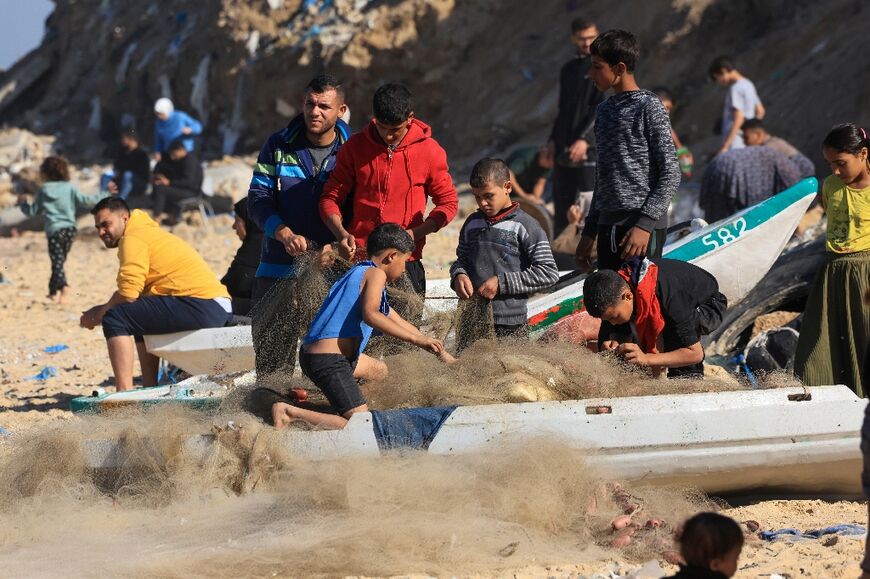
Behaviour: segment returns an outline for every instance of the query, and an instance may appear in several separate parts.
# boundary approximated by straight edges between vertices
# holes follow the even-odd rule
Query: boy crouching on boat
[[[584,286],[584,300],[587,311],[593,316],[602,320],[598,343],[600,352],[614,351],[631,364],[648,368],[655,376],[668,367],[668,378],[703,378],[704,351],[699,337],[710,333],[718,327],[727,308],[727,299],[719,291],[718,282],[711,274],[689,263],[667,259],[651,259],[639,257],[626,261],[618,271],[600,270],[587,277]]]
[[[322,428],[341,429],[355,412],[367,412],[366,402],[356,379],[383,379],[388,371],[385,364],[362,353],[374,330],[410,343],[437,355],[446,362],[454,361],[439,340],[426,336],[391,309],[387,301],[386,283],[397,280],[404,272],[406,263],[415,248],[414,241],[408,233],[395,223],[384,223],[373,230],[367,240],[367,250],[371,260],[358,263],[332,286],[303,340],[299,360],[302,371],[323,393],[337,414],[331,414],[305,409],[283,402],[272,404],[272,416],[276,428],[285,428],[292,420],[301,420]]]
[[[451,286],[461,300],[468,300],[476,294],[492,303],[493,334],[498,338],[522,338],[528,336],[527,315],[527,295],[554,285],[560,277],[547,236],[536,220],[526,213],[511,199],[512,185],[508,166],[501,159],[485,158],[476,163],[471,172],[470,184],[479,209],[468,218],[461,229],[456,261],[451,268]],[[460,351],[469,345],[467,324],[464,320],[460,325],[457,347]]]

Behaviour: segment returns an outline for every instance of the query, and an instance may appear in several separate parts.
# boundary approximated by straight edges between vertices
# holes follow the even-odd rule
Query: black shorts
[[[353,375],[358,359],[351,360],[341,354],[307,353],[304,348],[300,350],[299,361],[303,374],[311,380],[317,388],[321,390],[331,405],[342,416],[352,409],[365,404],[366,401]]]

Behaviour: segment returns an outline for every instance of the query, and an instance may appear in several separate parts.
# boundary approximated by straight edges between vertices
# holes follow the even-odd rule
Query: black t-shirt
[[[658,266],[658,275],[656,289],[665,323],[662,337],[668,351],[691,346],[700,341],[696,308],[709,300],[719,292],[718,283],[714,276],[699,267],[686,262],[661,258],[650,260]],[[634,341],[631,323],[615,327],[603,321],[599,335],[599,341],[617,338],[621,341]]]
[[[170,182],[170,187],[189,190],[193,193],[200,194],[203,181],[203,170],[199,161],[193,153],[188,153],[185,157],[174,160],[167,154],[162,157],[161,161],[156,164],[154,171],[155,174],[162,174],[168,178]]]
[[[150,161],[148,153],[141,146],[129,152],[122,147],[115,160],[114,165],[115,178],[120,179],[123,173],[129,171],[135,175],[146,181],[150,178]]]

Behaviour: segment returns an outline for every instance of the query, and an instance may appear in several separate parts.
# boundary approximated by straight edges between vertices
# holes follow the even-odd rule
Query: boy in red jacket
[[[352,136],[339,151],[336,164],[322,193],[319,206],[322,219],[338,240],[338,252],[347,259],[365,259],[365,240],[377,225],[388,222],[399,223],[415,240],[415,249],[407,265],[406,271],[415,290],[421,296],[425,294],[425,271],[420,260],[426,236],[444,227],[455,217],[458,207],[457,193],[449,174],[445,150],[432,138],[430,127],[413,116],[410,91],[401,84],[386,84],[376,90],[373,100],[373,120],[363,131]],[[349,195],[353,199],[348,228],[344,226],[342,211]],[[425,217],[427,200],[430,196],[436,207]]]

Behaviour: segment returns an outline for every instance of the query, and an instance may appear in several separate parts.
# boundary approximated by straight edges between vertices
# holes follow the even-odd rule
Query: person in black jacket
[[[120,198],[127,200],[131,197],[139,197],[144,195],[147,188],[150,176],[150,161],[148,153],[141,146],[138,134],[134,129],[127,129],[122,132],[120,139],[120,149],[114,161],[113,170],[114,174],[107,188],[110,193],[117,193]]]
[[[233,227],[242,243],[221,282],[226,286],[232,298],[233,306],[233,313],[237,315],[248,315],[250,308],[255,275],[260,261],[260,255],[263,238],[263,230],[249,217],[247,197],[234,204],[235,217]]]
[[[590,48],[598,33],[597,25],[590,20],[579,18],[572,22],[571,42],[578,47],[577,56],[563,65],[560,74],[558,109],[548,145],[556,160],[552,178],[555,218],[555,230],[558,235],[568,224],[567,214],[572,204],[579,201],[584,214],[588,212],[595,180],[595,160],[593,142],[593,129],[596,107],[603,99],[603,95],[587,76],[591,64]]]
[[[183,141],[177,140],[170,145],[167,158],[162,159],[155,167],[153,180],[154,186],[153,194],[154,198],[153,213],[157,222],[162,223],[176,218],[178,213],[178,202],[184,199],[201,195],[201,188],[203,180],[203,170],[195,155],[187,151]]]

